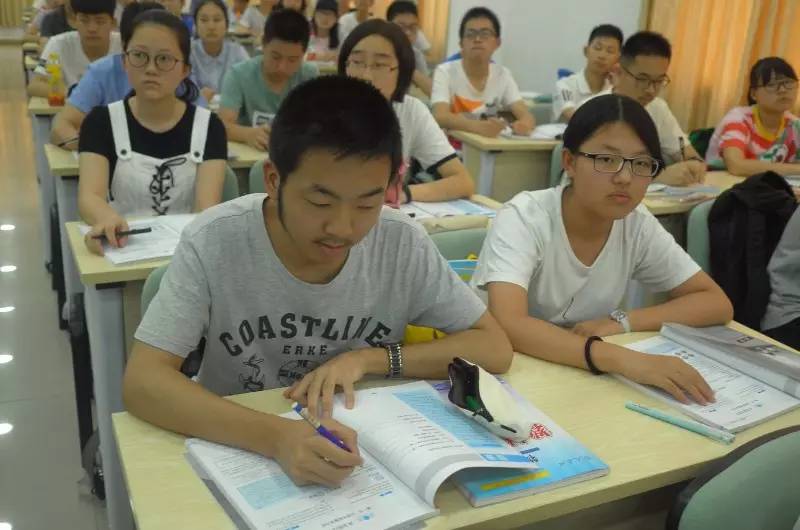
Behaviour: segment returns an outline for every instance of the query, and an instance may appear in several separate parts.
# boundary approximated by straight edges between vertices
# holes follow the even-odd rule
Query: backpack
[[[791,188],[783,177],[773,172],[767,172],[749,178],[726,191],[717,198],[709,213],[708,220],[710,248],[711,275],[727,295],[734,306],[734,320],[758,331],[771,293],[767,266],[788,221],[798,205]]]

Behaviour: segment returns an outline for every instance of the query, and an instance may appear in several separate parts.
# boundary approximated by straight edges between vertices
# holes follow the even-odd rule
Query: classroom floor
[[[88,486],[81,482],[83,475],[79,453],[70,348],[66,332],[58,328],[55,293],[50,288],[50,276],[45,272],[36,180],[34,168],[33,137],[27,112],[19,45],[1,44],[0,49],[0,224],[14,224],[15,230],[0,230],[0,272],[16,265],[16,270],[0,273],[0,308],[14,306],[14,311],[0,312],[0,434],[12,424],[13,430],[0,436],[0,528],[19,530],[57,528],[80,530],[108,529],[105,506],[90,494]],[[4,363],[11,354],[14,360]]]

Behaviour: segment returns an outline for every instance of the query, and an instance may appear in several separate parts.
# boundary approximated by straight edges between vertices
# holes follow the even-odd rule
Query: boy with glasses
[[[434,116],[441,127],[448,129],[461,130],[495,138],[508,126],[518,135],[529,135],[533,129],[535,122],[519,92],[517,85],[508,69],[491,61],[493,53],[500,47],[500,24],[496,15],[484,6],[469,9],[462,19],[459,30],[462,59],[440,64],[434,74],[431,100]]]

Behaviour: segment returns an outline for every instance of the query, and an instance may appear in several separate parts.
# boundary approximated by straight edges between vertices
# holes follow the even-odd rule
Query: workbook
[[[359,447],[364,463],[337,490],[315,485],[297,487],[274,461],[249,452],[195,439],[186,440],[187,456],[198,473],[207,483],[240,528],[295,530],[349,528],[364,530],[403,528],[436,515],[433,498],[443,482],[456,473],[468,468],[536,470],[538,466],[531,458],[469,418],[447,401],[426,381],[356,391],[356,406],[350,411],[343,406],[341,396],[337,396],[333,418],[358,432]]]
[[[702,375],[714,392],[716,401],[708,405],[694,403],[684,404],[658,388],[642,385],[619,376],[621,380],[678,409],[695,419],[713,427],[736,433],[800,407],[800,355],[789,350],[776,346],[723,326],[696,328],[670,323],[663,326],[659,336],[625,345],[629,349],[655,355],[667,355],[679,357],[692,366]]]
[[[556,140],[562,138],[567,126],[567,123],[553,123],[549,124],[543,124],[538,126],[528,135],[519,135],[515,134],[510,126],[506,127],[500,134],[501,137],[512,139],[525,140]]]
[[[406,204],[400,205],[399,210],[417,220],[429,218],[440,218],[454,216],[483,216],[492,218],[495,217],[497,212],[491,208],[482,205],[465,199],[459,199],[443,202],[421,202],[413,201]]]
[[[112,248],[106,242],[103,246],[104,255],[107,260],[116,265],[140,261],[171,257],[174,253],[180,238],[183,228],[195,218],[195,214],[175,214],[142,219],[128,222],[128,226],[130,230],[150,228],[151,232],[128,236],[126,246],[119,248]],[[91,227],[82,224],[79,228],[83,235],[89,232]]]

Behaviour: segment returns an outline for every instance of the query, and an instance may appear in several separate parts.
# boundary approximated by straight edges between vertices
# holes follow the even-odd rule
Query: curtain
[[[672,42],[673,50],[669,75],[672,81],[663,94],[680,123],[688,131],[698,128],[714,127],[731,107],[746,104],[750,68],[760,57],[779,56],[787,60],[800,74],[800,0],[651,0],[647,29],[661,33]]]
[[[421,28],[429,41],[432,47],[429,53],[429,60],[434,63],[439,63],[444,59],[447,37],[450,0],[418,0],[418,7],[420,16]]]
[[[0,27],[22,27],[22,22],[21,18],[24,10],[26,8],[31,4],[31,0],[0,0]]]

